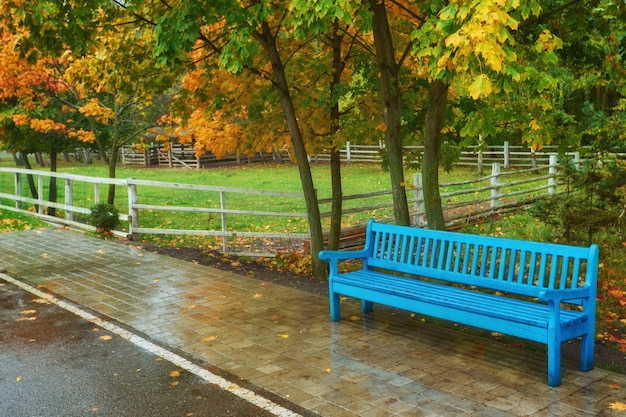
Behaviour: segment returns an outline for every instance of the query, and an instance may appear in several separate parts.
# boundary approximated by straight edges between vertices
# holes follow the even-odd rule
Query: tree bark
[[[27,180],[30,191],[33,199],[38,199],[38,192],[34,182],[34,178],[32,174],[27,174]],[[21,161],[25,168],[30,170],[32,167],[28,158],[28,153],[24,151],[20,151],[20,155]],[[35,206],[36,211],[38,206]]]
[[[265,49],[272,67],[273,85],[279,96],[298,166],[305,200],[311,238],[311,252],[313,263],[313,275],[318,279],[327,279],[326,263],[319,259],[318,254],[323,248],[323,237],[318,200],[313,180],[307,153],[291,95],[282,59],[276,45],[276,41],[269,24],[265,23],[262,26],[262,32],[258,34],[258,38]]]
[[[330,155],[331,187],[332,200],[331,207],[331,217],[328,242],[328,248],[332,250],[338,250],[340,241],[341,233],[342,208],[343,198],[341,174],[341,162],[340,151],[336,146],[332,146]],[[339,102],[336,96],[336,91],[341,79],[341,74],[343,70],[341,51],[342,37],[339,33],[339,22],[336,18],[332,26],[331,41],[333,56],[333,76],[331,81],[330,90],[331,101],[330,106],[330,138],[332,139],[339,130],[340,122],[340,115]]]
[[[112,150],[112,154],[108,161],[108,174],[109,178],[116,178],[116,173],[117,155],[120,149],[116,146],[113,146],[111,150]],[[108,188],[107,204],[114,205],[115,201],[115,191],[116,189],[115,184],[110,184]]]
[[[439,160],[442,137],[441,132],[444,123],[449,85],[440,80],[435,80],[430,83],[429,88],[428,105],[425,126],[425,140],[422,164],[422,179],[424,191],[424,199],[427,222],[430,229],[434,229],[445,230],[445,224],[439,187]]]
[[[396,61],[392,36],[388,21],[384,0],[370,0],[370,6],[372,13],[372,27],[377,61],[379,69],[379,81],[383,110],[384,121],[386,126],[385,137],[386,150],[389,166],[394,207],[394,215],[396,223],[402,225],[410,225],[410,220],[404,176],[401,119],[402,102],[398,76],[399,72],[399,66]]]

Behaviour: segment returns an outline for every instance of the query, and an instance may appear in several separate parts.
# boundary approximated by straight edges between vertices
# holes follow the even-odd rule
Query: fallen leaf
[[[23,379],[21,378],[23,377],[19,376],[17,377],[16,378],[16,382],[19,382]]]
[[[170,373],[170,377],[179,377],[180,375],[180,371],[175,370]]]
[[[153,281],[154,283],[158,283],[159,281],[159,279],[154,279]]]
[[[607,386],[611,389],[621,389],[622,387],[620,385],[616,384],[610,384]]]
[[[21,314],[27,315],[36,314],[36,310],[25,310],[21,311]]]
[[[112,338],[112,336],[110,335],[104,335],[102,336],[101,336],[97,339],[104,340],[111,340]]]
[[[93,412],[97,412],[101,410],[97,407],[92,407],[91,411]]]
[[[609,403],[609,409],[621,411],[626,411],[626,403],[620,402]]]
[[[17,321],[33,321],[37,319],[37,317],[35,316],[30,316],[26,317],[22,317],[17,319]]]
[[[106,253],[105,250],[101,249],[100,248],[97,252],[98,254],[102,254]]]
[[[175,386],[179,385],[179,381],[174,381],[170,383],[171,386]]]
[[[158,362],[163,361],[163,358],[161,357],[157,357],[155,360]]]
[[[281,337],[287,339],[285,338],[289,338],[289,335],[287,334],[282,334],[280,335]]]
[[[350,317],[351,322],[352,321],[357,321],[361,319],[359,318],[361,317],[357,316],[354,315]]]
[[[254,294],[253,298],[261,298],[264,296],[261,294],[256,293],[258,294]]]
[[[40,304],[49,304],[51,303],[47,300],[40,298],[36,299],[33,301]]]
[[[216,340],[219,337],[215,335],[212,336],[206,337],[205,336],[202,340],[202,341],[207,342]]]
[[[263,282],[259,285],[265,287],[266,287],[270,285],[270,284],[266,282]]]
[[[241,264],[240,262],[236,261],[232,262],[231,261],[231,266],[235,267],[239,267]]]

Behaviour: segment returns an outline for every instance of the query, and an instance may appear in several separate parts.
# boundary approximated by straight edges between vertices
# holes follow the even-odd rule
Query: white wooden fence
[[[125,229],[116,233],[136,240],[140,234],[201,236],[214,237],[221,241],[221,250],[227,252],[238,246],[236,241],[262,240],[302,241],[309,238],[303,194],[139,180],[135,179],[113,179],[12,168],[0,168],[0,208],[28,214],[50,222],[90,230],[94,228],[86,224],[92,207],[103,201],[103,188],[111,184],[116,187],[116,205]],[[552,155],[548,165],[533,169],[501,172],[499,163],[493,162],[491,174],[477,179],[440,185],[445,217],[449,227],[455,227],[481,217],[519,208],[545,195],[558,192],[556,155]],[[370,217],[383,221],[392,221],[393,207],[390,189],[374,192],[344,196],[343,213],[346,227],[362,224]],[[420,175],[416,173],[408,189],[414,226],[425,226],[424,203]],[[45,196],[49,177],[57,177],[60,202],[49,201]],[[268,255],[272,245],[246,245],[240,247],[239,252]],[[330,198],[319,198],[322,219],[330,216]],[[28,176],[32,176],[38,198],[29,197]],[[48,208],[57,208],[63,217],[54,217],[47,214]]]

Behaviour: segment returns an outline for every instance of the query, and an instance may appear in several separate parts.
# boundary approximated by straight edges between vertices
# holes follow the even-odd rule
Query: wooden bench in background
[[[369,221],[367,228],[365,247],[359,251],[321,251],[319,256],[330,263],[329,287],[331,320],[340,320],[340,294],[361,299],[364,314],[373,311],[373,302],[546,344],[548,352],[548,385],[555,386],[561,385],[561,343],[578,337],[582,338],[580,364],[581,371],[592,370],[594,362],[594,338],[598,257],[598,246],[594,244],[587,248],[547,243],[542,243],[391,225]],[[339,273],[339,261],[359,258],[363,263],[361,270]]]

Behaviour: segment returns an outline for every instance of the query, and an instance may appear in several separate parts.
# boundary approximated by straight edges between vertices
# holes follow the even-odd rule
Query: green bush
[[[115,206],[109,204],[101,203],[91,208],[90,223],[92,225],[99,231],[104,232],[109,232],[116,227],[120,225],[119,212]]]

